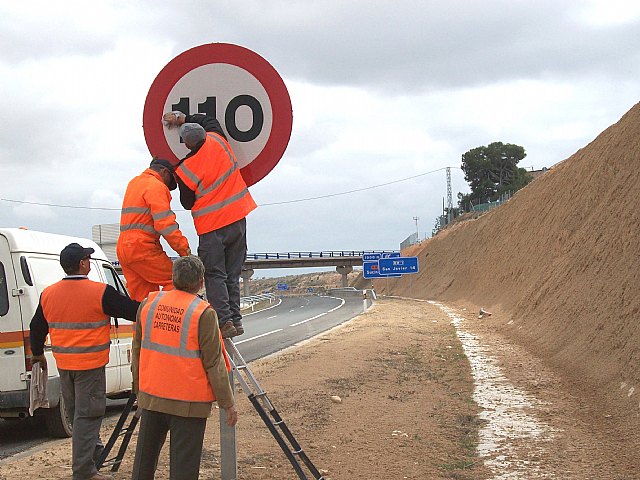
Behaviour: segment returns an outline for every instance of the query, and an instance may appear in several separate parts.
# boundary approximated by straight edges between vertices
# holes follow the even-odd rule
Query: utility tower
[[[453,218],[453,206],[452,198],[451,175],[451,167],[446,167],[447,191],[447,225],[451,222]]]
[[[416,241],[419,241],[418,227],[418,223],[419,217],[415,216],[413,218],[414,222],[415,220],[416,226]]]

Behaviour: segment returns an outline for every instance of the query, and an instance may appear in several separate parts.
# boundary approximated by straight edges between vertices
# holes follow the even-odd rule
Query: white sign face
[[[237,158],[240,168],[249,165],[264,148],[270,136],[273,123],[273,117],[271,105],[267,92],[258,79],[245,70],[234,65],[220,63],[204,65],[189,72],[178,81],[169,93],[162,111],[182,110],[191,113],[205,113],[215,116],[222,126]],[[180,140],[177,129],[165,129],[166,141],[177,158],[183,158],[189,151]]]

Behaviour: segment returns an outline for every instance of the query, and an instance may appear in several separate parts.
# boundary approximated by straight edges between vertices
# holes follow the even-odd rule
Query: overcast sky
[[[528,169],[553,166],[587,144],[640,100],[640,1],[491,0],[405,1],[316,0],[312,1],[200,1],[160,2],[56,1],[2,2],[0,6],[0,88],[3,113],[0,117],[0,225],[91,237],[91,225],[118,222],[122,197],[128,181],[147,167],[150,157],[142,131],[143,104],[152,82],[164,66],[182,52],[202,44],[222,42],[241,45],[263,56],[282,76],[291,97],[294,118],[291,139],[284,156],[270,174],[250,189],[260,207],[248,216],[249,252],[340,250],[345,249],[397,249],[402,240],[418,229],[420,238],[430,234],[447,192],[444,167],[452,166],[453,194],[469,191],[459,167],[463,152],[496,141],[524,146],[527,156],[519,165]],[[176,198],[173,203],[180,226],[195,248],[197,240],[189,212],[184,212]],[[333,195],[416,176],[412,179],[345,195]],[[40,207],[32,202],[90,208]],[[327,195],[331,197],[297,202],[292,201]]]

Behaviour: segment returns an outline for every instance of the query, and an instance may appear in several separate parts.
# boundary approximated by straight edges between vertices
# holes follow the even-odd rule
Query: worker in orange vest
[[[191,212],[199,239],[198,254],[205,266],[205,283],[207,298],[217,312],[220,329],[224,338],[231,337],[244,333],[240,308],[240,278],[247,251],[246,232],[246,216],[257,207],[242,176],[234,153],[218,121],[213,117],[202,114],[186,115],[181,112],[167,112],[162,119],[168,127],[180,126],[180,135],[185,145],[190,151],[176,168],[181,204]]]
[[[226,412],[226,424],[233,427],[238,420],[228,374],[230,367],[214,311],[209,304],[197,295],[204,283],[204,266],[197,256],[177,258],[173,266],[173,278],[174,290],[150,293],[139,309],[133,346],[133,359],[132,366],[134,389],[138,396],[138,404],[142,411],[132,476],[133,480],[154,479],[160,452],[168,432],[170,432],[170,478],[183,480],[198,479],[205,428],[214,400]]]
[[[99,434],[106,406],[106,389],[105,366],[109,362],[110,344],[110,317],[123,318],[134,321],[139,303],[118,292],[110,285],[89,280],[87,276],[90,271],[93,248],[84,248],[77,243],[71,243],[60,252],[60,263],[67,276],[43,290],[38,307],[30,324],[30,338],[32,353],[32,363],[40,362],[44,369],[47,365],[43,349],[47,333],[50,337],[52,351],[59,372],[62,397],[68,418],[72,420],[72,467],[74,480],[97,480],[114,478],[97,472],[95,461],[102,447]]]
[[[116,247],[116,253],[126,280],[129,293],[135,300],[142,301],[152,291],[172,288],[171,275],[172,261],[164,251],[160,242],[161,235],[180,256],[190,255],[189,242],[180,230],[175,215],[170,206],[171,198],[170,190],[177,188],[173,165],[166,159],[154,159],[145,171],[131,180],[128,185],[123,200],[120,223],[120,233]]]

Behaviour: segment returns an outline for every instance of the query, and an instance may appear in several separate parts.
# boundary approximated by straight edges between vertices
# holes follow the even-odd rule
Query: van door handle
[[[12,289],[11,293],[13,297],[21,296],[25,294],[25,292],[24,288],[19,288],[15,289]]]

